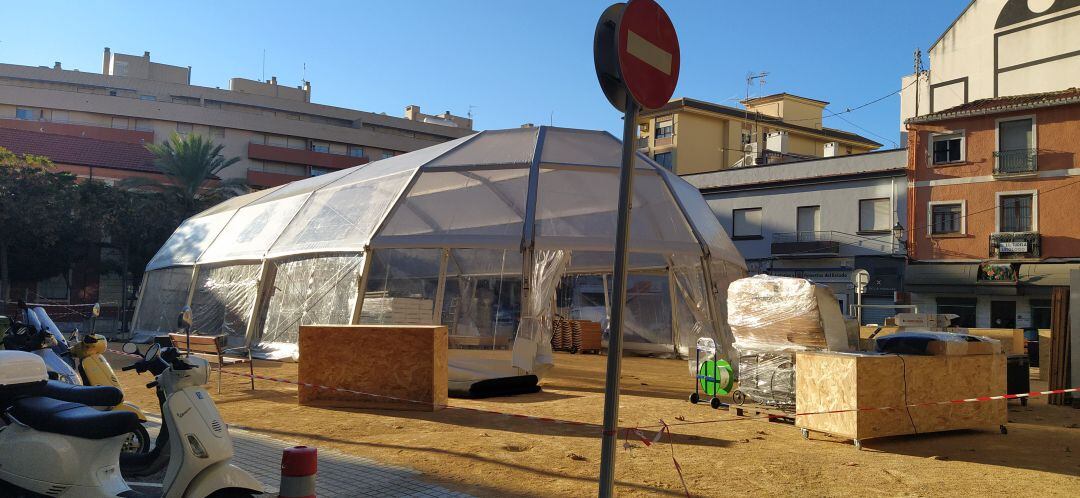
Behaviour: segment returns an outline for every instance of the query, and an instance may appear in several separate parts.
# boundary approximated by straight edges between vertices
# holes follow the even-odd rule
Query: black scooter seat
[[[83,404],[42,397],[31,397],[16,400],[8,411],[17,421],[39,431],[89,439],[103,439],[121,435],[131,432],[139,425],[139,419],[134,413],[126,411],[115,411],[103,412]]]
[[[57,381],[48,381],[42,390],[36,396],[49,398],[92,406],[109,407],[117,405],[123,401],[123,392],[114,386],[80,386]]]

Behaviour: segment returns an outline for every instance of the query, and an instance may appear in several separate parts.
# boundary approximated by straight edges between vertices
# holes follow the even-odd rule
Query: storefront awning
[[[1019,281],[1022,285],[1045,286],[1070,286],[1070,271],[1080,269],[1080,264],[1070,263],[1042,263],[1040,264],[1022,264],[1018,275]]]

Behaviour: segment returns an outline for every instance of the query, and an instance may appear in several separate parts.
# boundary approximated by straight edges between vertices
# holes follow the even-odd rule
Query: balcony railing
[[[811,255],[824,254],[835,255],[839,253],[840,243],[833,231],[798,231],[798,232],[773,233],[773,241],[771,245],[771,253],[775,255]]]
[[[1023,175],[1036,173],[1037,169],[1037,149],[1016,149],[1014,150],[995,151],[994,156],[996,159],[994,169],[994,174],[1000,176]]]
[[[637,139],[636,145],[638,149],[648,149],[649,145],[649,137],[641,137]]]
[[[991,259],[1022,259],[1041,258],[1041,237],[1039,232],[999,232],[989,234],[989,251]]]

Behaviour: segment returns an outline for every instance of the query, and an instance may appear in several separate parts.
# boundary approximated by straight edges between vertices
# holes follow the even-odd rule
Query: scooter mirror
[[[101,313],[101,308],[100,303],[95,303],[93,307],[92,308],[92,316],[95,318],[100,317]]]
[[[138,354],[138,348],[136,344],[131,342],[123,343],[122,349],[124,353],[131,354]]]
[[[185,306],[181,312],[178,317],[178,328],[185,329],[189,329],[192,324],[192,311],[190,306]]]
[[[157,355],[160,349],[160,345],[155,343],[148,349],[144,356],[144,360],[148,361],[153,358]]]

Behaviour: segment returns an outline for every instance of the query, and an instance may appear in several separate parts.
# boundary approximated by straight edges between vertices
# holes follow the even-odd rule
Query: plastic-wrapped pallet
[[[756,402],[784,409],[789,409],[795,407],[795,354],[790,352],[757,352],[740,350],[739,367],[739,390]]]
[[[829,290],[804,279],[760,275],[732,281],[728,290],[728,319],[735,341],[734,346],[741,351],[790,351],[820,349],[839,351],[850,350],[846,329],[837,301]]]

